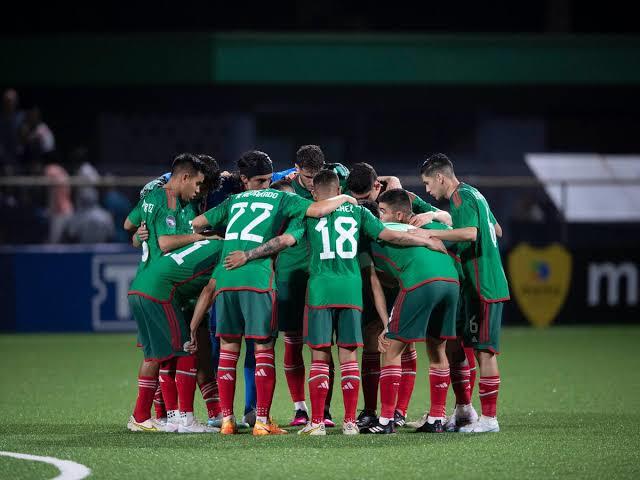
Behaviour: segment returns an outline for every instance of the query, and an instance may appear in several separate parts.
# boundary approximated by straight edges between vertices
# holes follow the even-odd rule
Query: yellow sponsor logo
[[[512,290],[518,306],[530,323],[539,327],[545,327],[552,323],[565,303],[571,281],[572,262],[570,253],[560,244],[553,244],[544,248],[535,248],[527,244],[520,244],[509,253],[508,262],[508,268]]]

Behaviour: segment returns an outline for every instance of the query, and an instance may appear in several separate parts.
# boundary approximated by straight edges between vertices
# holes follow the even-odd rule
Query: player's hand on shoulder
[[[429,224],[434,220],[434,212],[427,212],[425,213],[417,214],[412,217],[410,221],[410,224],[416,227],[420,227],[424,225]]]
[[[233,251],[224,259],[223,264],[226,269],[230,270],[241,267],[247,263],[247,254],[243,251]]]
[[[358,200],[353,197],[350,196],[345,194],[344,197],[345,197],[345,201],[352,204],[353,205],[357,206],[358,204]]]

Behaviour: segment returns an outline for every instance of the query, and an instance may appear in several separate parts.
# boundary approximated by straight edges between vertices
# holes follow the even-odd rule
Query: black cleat
[[[396,428],[405,426],[406,422],[406,417],[397,411],[395,411],[394,413],[394,417],[393,421]]]
[[[377,416],[374,410],[362,410],[358,416],[356,423],[359,428],[362,429],[367,428],[376,424],[377,420]]]
[[[289,425],[292,426],[304,426],[308,423],[309,419],[308,414],[305,410],[298,409],[297,411],[296,409],[295,415],[293,419],[290,423]]]
[[[442,424],[441,420],[435,420],[433,424],[426,422],[420,427],[416,429],[414,433],[444,433],[444,428]]]
[[[389,421],[388,425],[383,425],[379,423],[379,420],[376,420],[375,424],[367,428],[361,429],[360,432],[362,434],[394,434],[396,433],[393,421]]]

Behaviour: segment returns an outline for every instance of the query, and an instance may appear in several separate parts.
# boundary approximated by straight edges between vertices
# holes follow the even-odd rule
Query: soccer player
[[[312,364],[309,375],[309,387],[312,406],[312,420],[298,433],[302,435],[325,435],[324,408],[328,387],[329,360],[335,331],[342,374],[341,382],[345,411],[343,434],[359,434],[355,418],[360,382],[360,371],[357,359],[357,348],[362,346],[361,318],[362,306],[362,279],[358,256],[358,243],[362,234],[372,240],[380,239],[398,244],[410,245],[441,246],[441,242],[433,242],[426,231],[420,231],[425,235],[413,234],[388,230],[367,210],[358,205],[343,204],[334,212],[319,219],[309,219],[305,220],[307,236],[310,247],[310,263],[307,301],[305,314],[304,333],[305,341],[312,349]],[[335,173],[329,170],[323,170],[314,177],[314,197],[319,201],[337,197],[340,191],[339,179]]]
[[[196,385],[196,357],[182,349],[191,337],[183,313],[185,305],[197,298],[209,279],[212,270],[219,260],[223,241],[204,239],[183,247],[157,259],[136,275],[129,292],[128,299],[131,310],[138,326],[138,338],[144,353],[146,375],[139,378],[139,393],[134,412],[126,426],[133,431],[156,431],[160,428],[151,421],[150,412],[160,373],[160,384],[164,400],[167,406],[167,422],[161,429],[169,432],[190,433],[214,432],[218,430],[200,424],[193,415],[193,404]],[[172,369],[176,372],[174,377],[168,374]]]
[[[394,433],[394,418],[399,415],[404,417],[413,385],[413,377],[402,403],[398,393],[399,388],[403,388],[405,355],[408,351],[415,362],[413,343],[427,341],[430,363],[429,376],[431,404],[427,421],[416,431],[440,433],[444,431],[446,400],[449,383],[449,366],[446,354],[446,339],[455,339],[455,323],[459,291],[458,275],[452,258],[444,252],[435,252],[425,248],[399,247],[385,243],[371,242],[371,254],[376,267],[397,280],[400,286],[400,292],[396,299],[390,320],[384,319],[385,330],[380,337],[380,350],[384,351],[380,385],[382,409],[378,423],[361,431],[365,433],[384,434]],[[380,217],[387,228],[405,231],[416,228],[408,224],[413,216],[410,196],[402,188],[385,191],[379,198]],[[445,225],[432,222],[427,229],[448,229]]]
[[[296,153],[295,173],[289,175],[285,178],[291,180],[295,193],[307,199],[312,200],[313,183],[313,179],[318,172],[322,169],[328,169],[333,171],[338,175],[341,186],[344,189],[349,171],[346,167],[339,163],[325,163],[325,157],[321,148],[317,145],[302,145]]]
[[[473,346],[478,362],[480,375],[479,390],[482,414],[478,421],[459,427],[459,432],[498,432],[497,402],[500,380],[497,357],[499,350],[499,338],[503,305],[509,298],[509,290],[498,247],[497,238],[502,236],[502,232],[484,196],[475,188],[459,181],[454,172],[453,164],[446,155],[438,153],[428,157],[421,167],[421,176],[427,192],[437,200],[444,198],[449,199],[453,226],[452,230],[433,231],[433,235],[440,239],[456,242],[465,278],[462,290],[466,322],[464,334],[464,344]],[[455,415],[457,420],[469,419],[471,408],[469,400],[469,405],[457,405]]]
[[[274,340],[276,329],[274,314],[275,292],[271,259],[256,259],[237,269],[229,270],[219,267],[216,271],[217,288],[216,295],[217,336],[221,339],[220,362],[218,368],[218,381],[223,418],[221,434],[234,434],[237,430],[233,410],[236,376],[236,367],[242,336],[255,339],[257,406],[257,416],[253,434],[257,436],[287,433],[270,420],[269,414],[275,385]],[[221,204],[195,219],[192,223],[196,229],[227,223],[223,256],[235,250],[244,251],[249,250],[273,238],[283,223],[289,219],[307,216],[320,217],[333,211],[345,202],[356,203],[355,199],[344,195],[314,203],[290,193],[268,189],[273,171],[272,162],[266,153],[258,151],[249,151],[242,156],[238,163],[240,174],[247,191],[230,197]]]

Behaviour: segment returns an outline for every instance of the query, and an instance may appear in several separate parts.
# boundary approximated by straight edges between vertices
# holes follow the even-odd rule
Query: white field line
[[[0,451],[0,456],[5,456],[20,459],[47,463],[55,466],[60,471],[60,475],[56,476],[51,480],[80,480],[85,478],[91,474],[91,470],[85,466],[75,462],[67,460],[61,460],[53,457],[39,456],[12,452]]]

